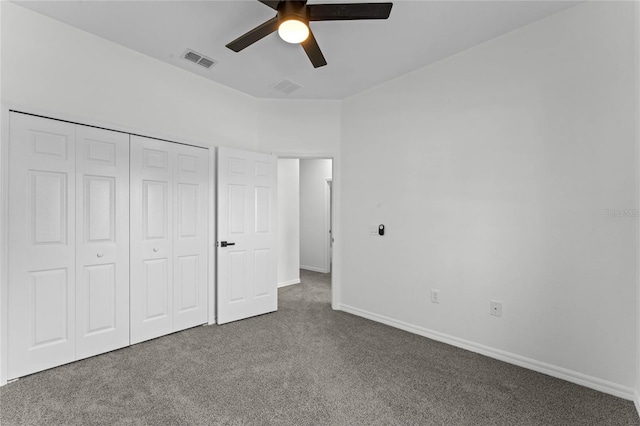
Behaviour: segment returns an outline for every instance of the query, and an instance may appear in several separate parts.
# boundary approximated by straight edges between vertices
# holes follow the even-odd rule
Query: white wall
[[[217,146],[225,146],[270,152],[323,153],[337,154],[340,135],[340,103],[335,101],[292,101],[260,100],[159,61],[8,2],[2,1],[2,102],[118,125],[177,139],[198,141]]]
[[[8,2],[2,2],[3,101],[142,129],[150,129],[159,133],[221,145],[257,149],[257,135],[255,130],[256,106],[253,98],[110,42],[38,14]]]
[[[640,416],[640,261],[638,261],[637,292],[636,318],[637,316],[636,337],[637,344],[636,353],[636,382],[634,403]],[[636,108],[640,111],[640,6],[636,1],[635,8],[635,35],[634,39],[636,43],[635,49],[636,51],[636,76],[637,80],[636,87]],[[637,178],[640,186],[640,118],[636,118],[636,122],[637,160]],[[640,232],[639,235],[638,246],[640,252]]]
[[[278,159],[278,270],[277,274],[278,287],[300,283],[300,202],[299,179],[299,159]]]
[[[586,2],[344,101],[341,161],[342,195],[342,281],[341,308],[629,398],[635,385],[636,275],[638,218],[606,216],[606,209],[638,209],[638,192],[635,124],[638,112],[635,101],[634,20],[631,2]],[[368,223],[386,223],[388,233],[383,237],[368,236]],[[489,299],[503,302],[503,318],[489,316]],[[440,304],[429,303],[430,289],[440,289]]]
[[[329,219],[328,212],[328,204],[327,200],[328,188],[327,179],[332,179],[332,161],[328,159],[301,159],[300,164],[300,268],[325,273],[329,273],[328,242]]]
[[[292,157],[317,156],[325,156],[329,157],[337,155],[339,151],[341,132],[341,101],[286,100],[277,100],[259,99],[257,103],[257,133],[259,137],[261,146],[277,154]],[[266,145],[263,141],[267,141]]]
[[[4,384],[6,380],[3,373],[6,369],[7,362],[5,354],[6,344],[6,336],[8,335],[7,322],[1,307],[7,297],[8,289],[6,285],[1,284],[6,282],[8,275],[6,254],[8,250],[7,231],[6,217],[8,213],[7,209],[1,207],[7,204],[8,196],[8,191],[6,190],[8,177],[4,173],[0,173],[0,194],[2,194],[0,201],[0,385]],[[6,117],[0,115],[0,142],[3,141],[8,138],[8,129]],[[7,152],[4,144],[0,143],[0,169],[5,170],[8,163]],[[3,38],[1,28],[3,17],[3,7],[0,1],[0,48],[2,45]],[[2,67],[3,63],[0,49],[0,99],[3,92],[2,87]]]

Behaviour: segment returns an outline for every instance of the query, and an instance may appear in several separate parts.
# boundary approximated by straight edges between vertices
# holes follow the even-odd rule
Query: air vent
[[[208,69],[215,65],[215,61],[200,54],[191,50],[187,50],[182,57],[187,60]]]
[[[303,87],[303,86],[288,79],[284,79],[275,83],[270,87],[275,90],[284,93],[288,95],[299,89]]]
[[[207,68],[209,68],[214,65],[215,62],[207,58],[203,58],[205,57],[201,58],[198,64],[203,66]]]

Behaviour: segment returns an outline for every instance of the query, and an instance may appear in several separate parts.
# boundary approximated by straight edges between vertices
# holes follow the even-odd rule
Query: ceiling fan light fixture
[[[307,0],[257,0],[263,4],[278,12],[276,16],[264,22],[226,45],[231,50],[238,52],[278,30],[280,38],[289,43],[300,44],[315,69],[328,64],[309,26],[309,22],[354,20],[387,19],[390,14],[393,3],[339,3],[315,4],[307,5]]]
[[[285,41],[289,43],[296,44],[304,42],[308,38],[309,34],[309,28],[306,23],[298,19],[291,18],[283,21],[279,24],[278,31],[279,36]]]

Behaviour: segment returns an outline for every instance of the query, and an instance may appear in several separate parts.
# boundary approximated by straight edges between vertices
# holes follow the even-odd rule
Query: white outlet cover
[[[501,317],[502,315],[502,302],[491,300],[490,303],[490,314],[497,317]]]

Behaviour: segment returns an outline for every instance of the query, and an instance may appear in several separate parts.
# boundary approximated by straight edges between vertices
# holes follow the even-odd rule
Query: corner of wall
[[[6,383],[4,363],[5,361],[5,355],[3,351],[5,347],[1,337],[7,335],[2,331],[6,323],[3,318],[5,311],[2,307],[4,302],[4,295],[0,294],[0,387]],[[5,140],[5,135],[4,131],[6,127],[5,116],[3,111],[0,117],[0,147],[4,146]],[[5,168],[1,165],[4,158],[4,153],[0,153],[0,187],[1,189],[6,180],[5,174]],[[2,87],[2,58],[0,53],[0,99],[1,101]],[[4,281],[3,276],[5,269],[4,262],[0,261],[0,279]],[[2,226],[2,234],[4,234],[4,212],[0,212],[0,226]],[[2,11],[5,2],[0,2],[0,26],[1,28],[2,16]],[[4,259],[5,252],[4,247],[0,250],[0,259]],[[3,201],[3,206],[7,204],[4,203],[4,191],[0,189],[0,197]],[[0,47],[2,44],[1,30],[0,32]],[[0,239],[0,240],[0,241],[4,241],[4,237]],[[4,286],[0,286],[0,292],[1,293],[1,288]],[[2,109],[4,112],[4,107]]]
[[[636,207],[640,207],[640,119],[637,117],[640,112],[640,2],[634,2],[635,28],[635,57],[636,93],[635,101],[636,131],[636,184],[638,185],[636,189],[637,203]],[[636,383],[634,397],[635,407],[640,417],[640,263],[639,261],[636,270],[637,271],[636,282],[637,286],[636,297],[636,355]],[[640,254],[640,227],[638,231],[636,260]]]
[[[292,280],[280,282],[277,284],[277,288],[279,288],[286,287],[291,285],[300,284],[302,280],[298,279],[294,279]]]
[[[0,108],[0,236],[1,234],[0,243],[0,386],[7,384],[8,361],[7,342],[8,330],[7,326],[8,312],[8,290],[7,286],[8,280],[7,270],[8,258],[8,223],[7,219],[8,215],[8,157],[9,135],[9,110],[5,105],[1,105]],[[5,3],[0,1],[0,4]]]

